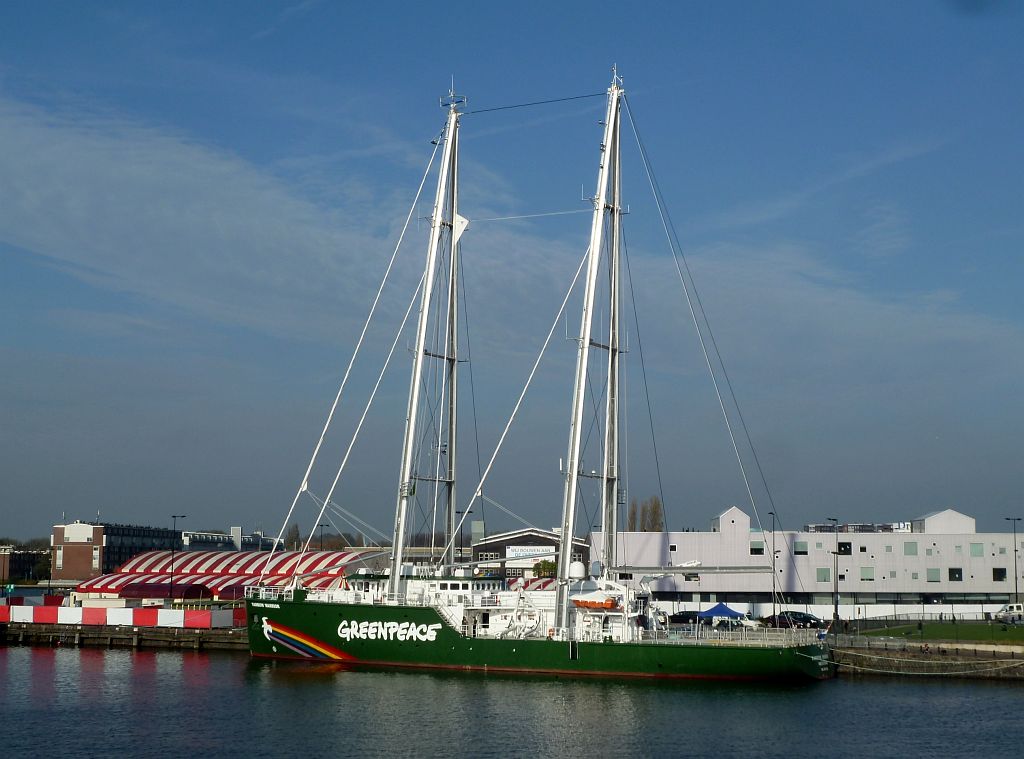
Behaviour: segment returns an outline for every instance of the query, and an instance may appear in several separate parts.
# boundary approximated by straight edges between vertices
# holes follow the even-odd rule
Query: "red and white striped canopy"
[[[116,595],[129,588],[137,595],[140,588],[151,587],[156,598],[162,595],[172,586],[181,589],[198,587],[214,600],[239,598],[244,595],[244,587],[260,583],[275,586],[286,585],[298,576],[303,586],[311,589],[328,590],[346,586],[344,567],[366,555],[366,550],[311,552],[239,552],[217,551],[181,552],[157,551],[140,554],[122,565],[116,572],[88,580],[78,585],[77,592]]]

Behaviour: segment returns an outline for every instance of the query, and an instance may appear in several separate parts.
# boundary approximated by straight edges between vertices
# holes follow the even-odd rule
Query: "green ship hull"
[[[323,603],[300,600],[247,600],[247,626],[251,654],[255,657],[280,659],[334,661],[355,667],[424,669],[574,676],[756,680],[814,680],[830,678],[835,673],[828,648],[823,642],[788,645],[737,643],[715,640],[698,641],[650,640],[634,642],[596,642],[537,639],[502,639],[464,636],[447,623],[433,607]]]

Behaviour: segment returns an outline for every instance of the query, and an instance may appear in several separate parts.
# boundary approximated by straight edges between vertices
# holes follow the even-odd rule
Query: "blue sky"
[[[836,516],[848,521],[898,521],[949,505],[979,518],[979,529],[997,530],[1021,509],[1018,482],[1024,365],[1024,178],[1023,12],[1012,3],[966,2],[582,4],[450,4],[445,18],[426,6],[386,3],[5,3],[0,14],[0,534],[38,537],[63,517],[157,524],[186,512],[190,528],[277,528],[295,489],[444,117],[436,102],[453,80],[472,110],[600,92],[616,63],[699,286],[785,527]],[[639,307],[654,399],[670,527],[704,527],[715,512],[746,499],[633,151],[625,157],[631,266],[645,286]],[[476,222],[464,239],[482,456],[490,451],[586,241],[588,217],[578,214],[510,223]],[[593,192],[600,98],[463,117],[463,213],[471,219],[583,209],[579,191]],[[541,526],[557,522],[571,347],[557,339],[553,355],[488,492]],[[390,523],[404,391],[395,376],[340,494],[342,501],[386,532]],[[630,493],[642,499],[658,490],[635,416],[640,461],[630,470]],[[425,227],[416,224],[405,256],[408,285],[422,257]],[[408,293],[388,299],[385,313],[398,313]],[[492,510],[488,527],[514,526]]]

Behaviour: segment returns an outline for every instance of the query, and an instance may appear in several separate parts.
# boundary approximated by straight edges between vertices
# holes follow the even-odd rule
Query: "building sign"
[[[543,558],[554,562],[556,549],[555,545],[508,545],[506,549],[506,556],[505,567],[513,567],[532,568],[535,563]]]

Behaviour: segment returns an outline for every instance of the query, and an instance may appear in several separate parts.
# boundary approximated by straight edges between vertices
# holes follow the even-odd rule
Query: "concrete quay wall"
[[[100,625],[76,625],[21,623],[0,624],[0,645],[25,645],[155,649],[206,650],[227,650],[248,651],[246,628],[225,628],[197,629],[166,627],[143,627]]]
[[[946,678],[1014,680],[1024,682],[1024,646],[945,642],[914,643],[901,641],[894,643],[870,643],[866,645],[850,645],[853,641],[832,649],[839,676],[891,676]]]

